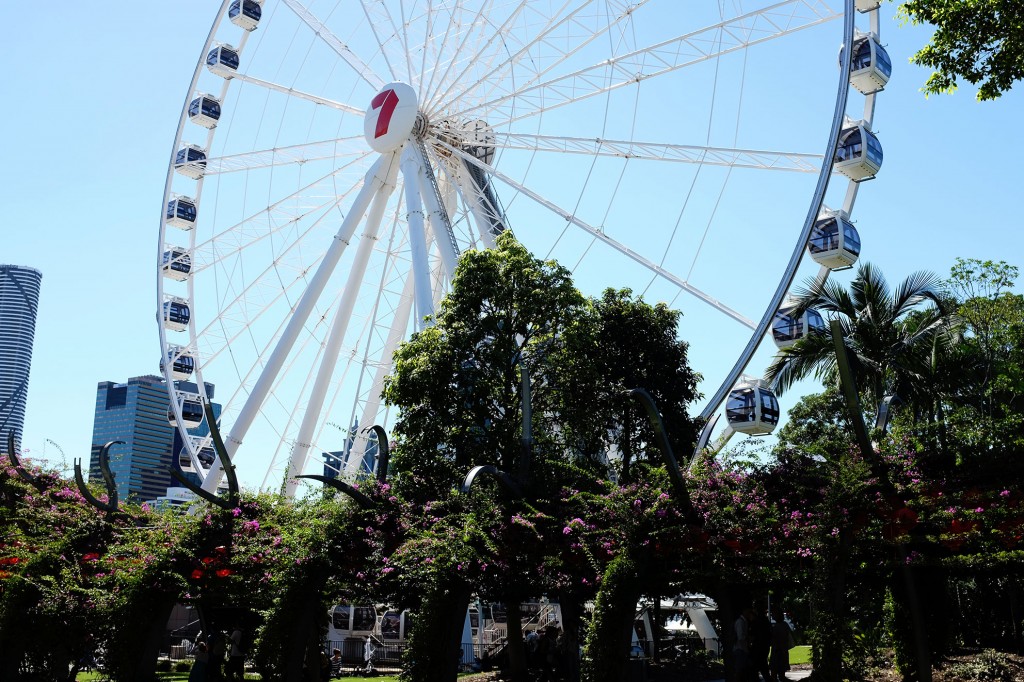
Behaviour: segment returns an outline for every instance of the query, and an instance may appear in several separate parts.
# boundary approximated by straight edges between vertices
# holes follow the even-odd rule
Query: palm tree
[[[905,278],[893,292],[882,273],[870,264],[861,264],[848,289],[837,283],[816,281],[798,293],[795,315],[800,315],[809,308],[815,308],[826,317],[839,321],[859,390],[871,409],[876,409],[885,396],[896,394],[905,402],[930,401],[928,386],[932,383],[924,370],[933,363],[930,358],[938,346],[946,342],[950,316],[944,311],[940,297],[941,280],[930,272],[917,272]],[[782,350],[765,374],[781,393],[798,381],[813,376],[828,383],[837,379],[835,350],[829,331],[813,331],[792,346]],[[922,307],[928,301],[934,305]]]

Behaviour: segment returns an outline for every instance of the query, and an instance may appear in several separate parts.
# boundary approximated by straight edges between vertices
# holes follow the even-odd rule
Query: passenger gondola
[[[179,452],[179,467],[183,473],[195,473],[196,471],[191,455],[187,447],[183,447]],[[209,447],[203,447],[197,454],[198,461],[204,472],[208,470],[212,465],[215,455],[213,448]]]
[[[252,31],[256,29],[261,18],[262,10],[260,3],[253,0],[233,0],[228,11],[228,16],[231,22],[243,29],[247,31]]]
[[[189,380],[195,368],[195,358],[188,351],[174,345],[167,353],[167,358],[171,363],[171,373],[172,379],[180,381]],[[165,369],[165,359],[161,359],[160,366],[161,375]]]
[[[808,243],[808,249],[813,260],[822,266],[835,270],[850,268],[858,260],[861,249],[861,241],[858,231],[848,219],[848,215],[841,211],[824,211],[814,225]]]
[[[888,81],[892,71],[891,61],[886,51],[880,44],[874,34],[858,36],[853,43],[853,54],[851,67],[850,80],[851,85],[864,95],[871,94],[882,90]]]
[[[182,248],[174,247],[163,251],[161,261],[161,269],[164,276],[177,281],[183,281],[187,280],[191,273],[192,266],[191,257],[188,251]]]
[[[176,395],[181,408],[181,414],[182,420],[186,427],[190,429],[195,428],[201,425],[204,418],[203,404],[198,396],[177,391]],[[168,410],[168,421],[173,425],[177,423],[174,409],[171,405]]]
[[[817,310],[810,308],[800,314],[796,314],[796,304],[791,302],[782,306],[775,314],[772,325],[772,338],[779,349],[790,347],[814,331],[822,332],[825,328],[825,322]]]
[[[206,61],[207,67],[211,73],[222,77],[228,79],[232,78],[236,73],[240,63],[238,52],[235,48],[227,44],[223,44],[214,47],[208,54]]]
[[[196,124],[209,129],[215,128],[221,115],[221,105],[219,100],[207,94],[198,94],[190,103],[188,110],[188,114],[191,121]]]
[[[191,313],[186,301],[182,299],[171,297],[163,303],[163,319],[165,328],[171,331],[175,331],[179,332],[187,329],[190,319]]]
[[[726,403],[725,416],[732,430],[749,435],[766,435],[772,432],[779,422],[780,414],[779,404],[774,393],[765,382],[751,377],[742,377],[729,394]]]
[[[197,145],[191,144],[185,144],[176,152],[174,167],[175,171],[187,177],[197,180],[203,177],[206,171],[207,159],[205,150]]]
[[[190,230],[195,226],[197,218],[197,208],[194,200],[189,197],[184,196],[180,196],[171,199],[167,204],[166,211],[166,223],[171,226],[186,230]]]
[[[873,178],[881,167],[883,158],[882,148],[877,138],[868,128],[864,120],[854,123],[848,123],[843,129],[840,135],[836,152],[834,163],[835,170],[856,182]]]

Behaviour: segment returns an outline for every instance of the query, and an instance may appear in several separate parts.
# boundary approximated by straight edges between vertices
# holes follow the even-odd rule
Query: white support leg
[[[387,204],[394,189],[398,168],[398,152],[392,152],[386,179],[374,198],[367,217],[363,234],[341,298],[330,331],[290,458],[285,485],[286,497],[294,497],[298,482],[294,477],[304,471],[312,443],[313,432],[320,418],[325,397],[337,364],[339,354],[377,237]]]
[[[339,261],[354,232],[373,198],[383,185],[394,159],[381,157],[367,173],[361,189],[310,282],[295,308],[289,321],[233,425],[225,441],[225,447],[229,456],[233,457],[265,400],[296,340]],[[203,490],[214,493],[223,478],[223,467],[218,456],[203,482]]]
[[[425,173],[432,172],[420,163],[417,178],[417,184],[421,195],[426,203],[430,226],[434,242],[438,248],[448,281],[453,279],[458,260],[458,255],[447,233],[442,233],[442,229],[446,231],[445,218],[442,214],[443,208],[439,205],[436,195],[431,189],[431,184]]]
[[[455,183],[464,202],[470,208],[482,242],[486,248],[493,249],[496,245],[496,240],[491,231],[491,222],[488,218],[488,210],[482,194],[468,175],[468,172],[463,166],[452,173],[451,178]]]
[[[416,330],[422,330],[425,326],[424,317],[433,314],[433,305],[431,295],[430,277],[421,197],[418,186],[418,163],[415,157],[416,152],[408,146],[402,156],[401,169],[403,174],[409,236],[409,243],[412,260],[414,284],[414,298],[416,306]]]

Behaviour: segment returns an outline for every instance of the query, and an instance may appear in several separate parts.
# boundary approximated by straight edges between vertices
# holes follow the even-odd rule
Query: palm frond
[[[895,318],[902,317],[917,305],[925,300],[931,300],[941,308],[940,289],[942,282],[938,276],[928,271],[918,271],[905,278],[897,288],[893,301],[893,310]]]

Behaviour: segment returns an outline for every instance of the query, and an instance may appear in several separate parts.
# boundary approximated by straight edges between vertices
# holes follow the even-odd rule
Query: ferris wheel
[[[203,422],[203,403],[215,403],[227,450],[246,481],[295,494],[295,474],[328,468],[350,478],[373,468],[375,447],[363,429],[389,419],[379,395],[397,345],[425,322],[447,289],[461,251],[490,246],[507,229],[537,255],[569,266],[585,294],[620,286],[684,310],[683,335],[691,344],[691,363],[708,377],[706,417],[726,404],[730,432],[756,433],[772,427],[771,387],[743,378],[767,335],[789,344],[821,319],[787,316],[785,293],[814,256],[822,276],[856,261],[861,241],[850,217],[860,182],[875,176],[882,151],[871,129],[875,95],[890,75],[873,0],[839,3],[805,0],[681,3],[669,0],[225,0],[215,18],[188,89],[168,169],[159,231],[157,294],[161,365],[170,396],[169,418],[179,431],[181,465],[214,491],[222,475]],[[849,84],[864,92],[862,113],[847,115]],[[849,178],[845,196],[834,181]]]

